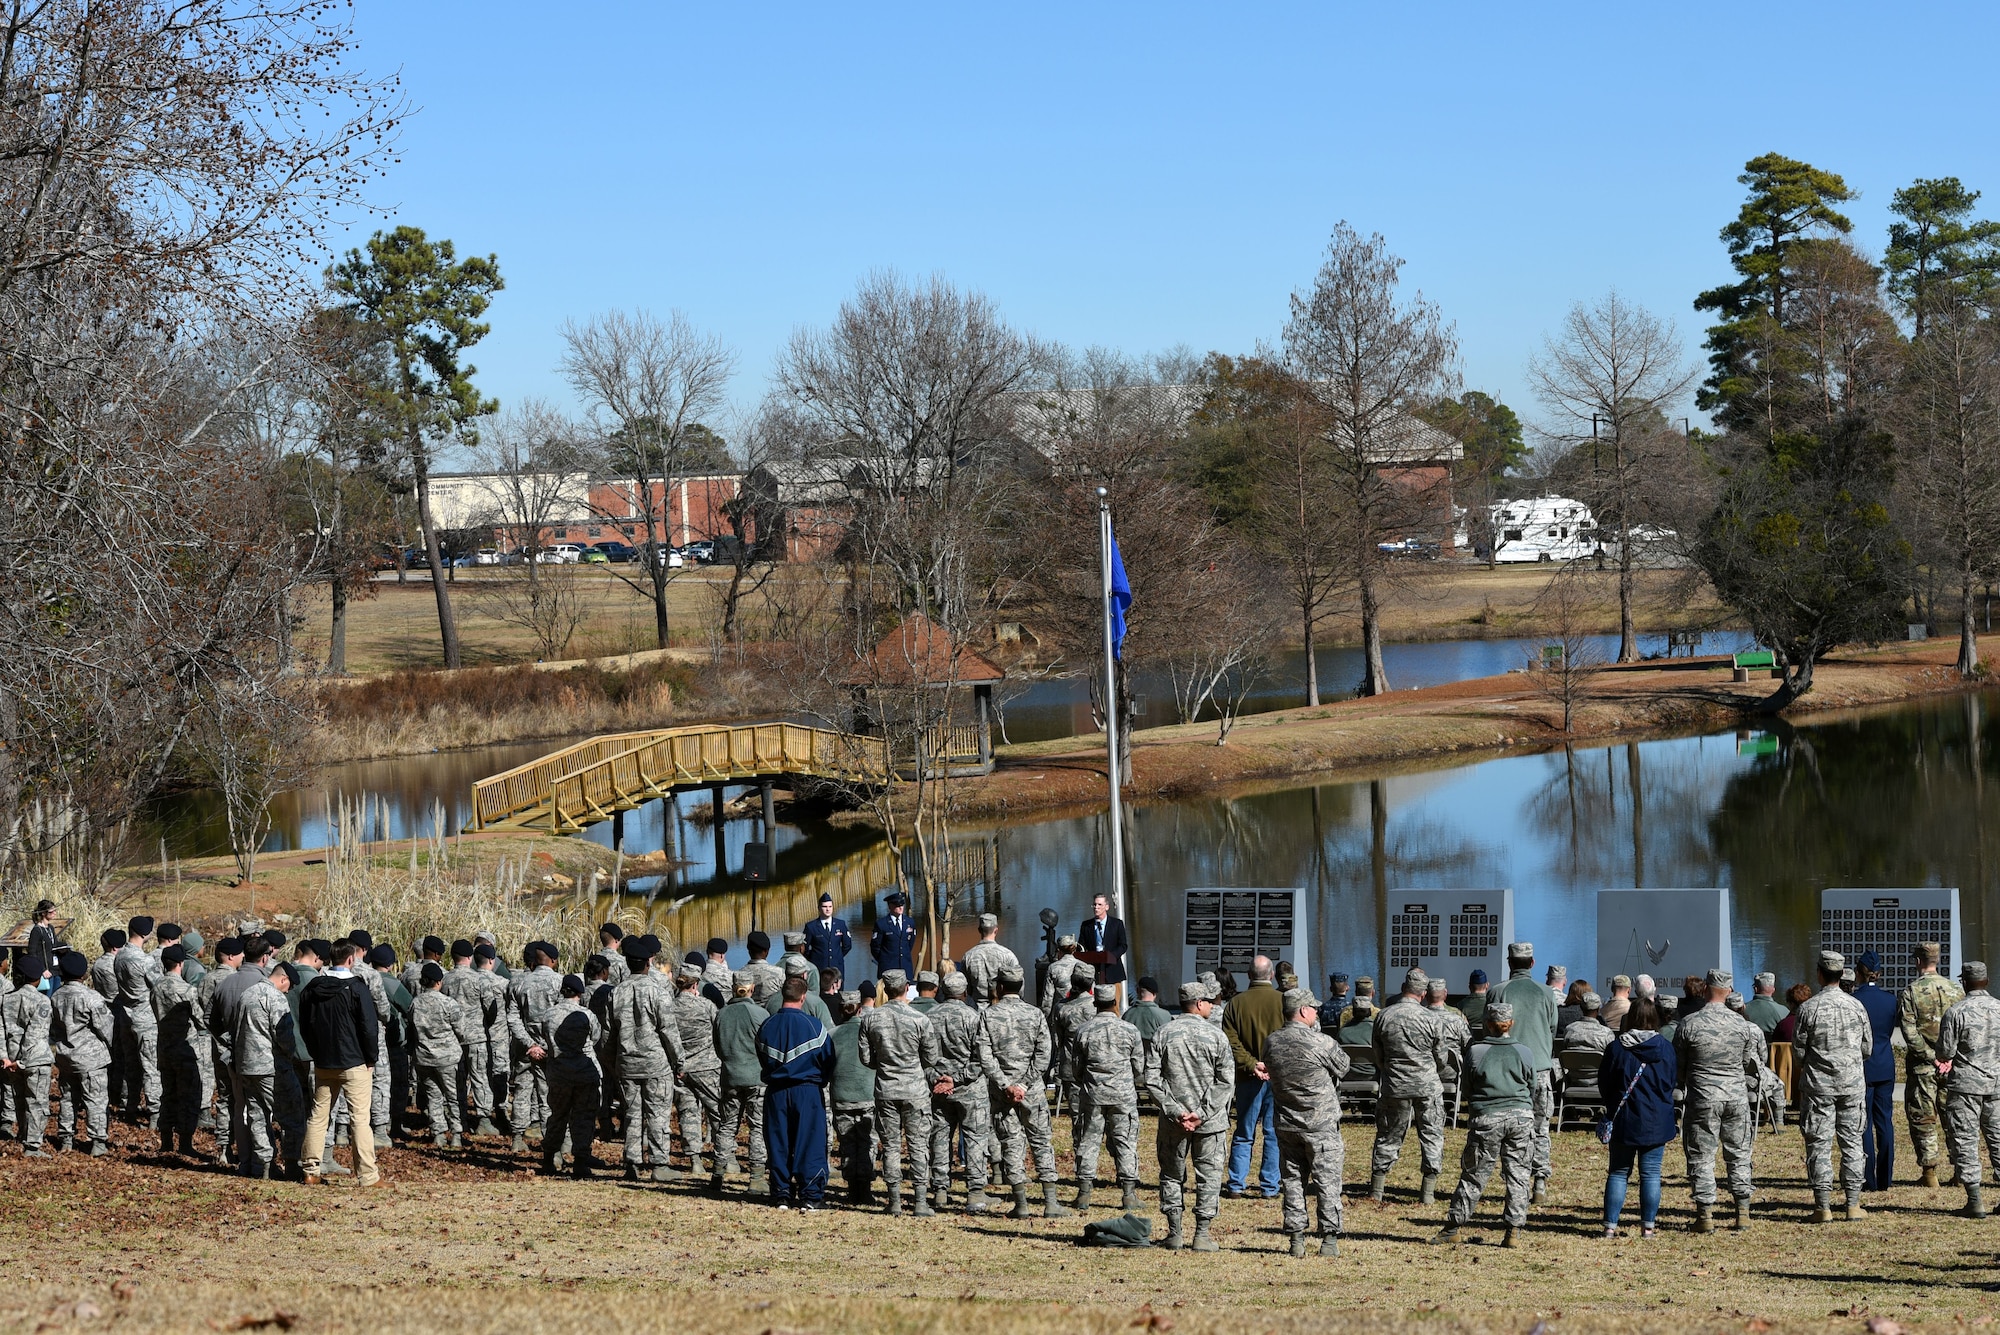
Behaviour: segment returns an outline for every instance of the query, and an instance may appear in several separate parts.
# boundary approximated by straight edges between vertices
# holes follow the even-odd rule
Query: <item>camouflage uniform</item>
[[[1936,1050],[1938,1059],[1950,1062],[1943,1113],[1951,1160],[1962,1184],[1973,1190],[1982,1185],[1980,1142],[1982,1133],[1996,1164],[2000,1166],[2000,999],[1976,987],[1948,1010],[1942,1020]]]
[[[116,992],[112,1005],[115,1033],[119,1041],[120,1063],[126,1074],[124,1113],[130,1118],[138,1117],[142,1097],[157,1123],[161,1097],[161,1078],[159,1069],[157,1023],[151,1004],[151,990],[163,971],[157,957],[134,943],[129,943],[115,955],[113,964]]]
[[[180,974],[165,974],[152,989],[151,1004],[155,1016],[161,1091],[159,1126],[162,1152],[170,1152],[177,1146],[184,1155],[194,1153],[193,1138],[201,1111],[202,1071],[196,1055],[207,1042],[206,1032],[197,1025],[197,990]]]
[[[11,990],[0,1002],[0,1054],[17,1065],[3,1076],[19,1125],[19,1137],[26,1151],[39,1151],[43,1145],[49,1105],[54,1054],[50,1045],[52,1010],[49,998],[32,985]]]
[[[545,1065],[528,1059],[528,1049],[536,1045],[534,1036],[542,1017],[558,1003],[561,978],[549,966],[543,965],[509,979],[505,986],[504,1006],[510,1042],[510,1087],[509,1126],[514,1135],[521,1138],[529,1127],[541,1125],[547,1130],[545,1119],[549,1106],[548,1081]],[[593,1044],[602,1031],[593,1018],[591,1029]]]
[[[1280,1152],[1283,1227],[1294,1238],[1306,1234],[1310,1222],[1306,1202],[1306,1184],[1310,1179],[1317,1201],[1320,1236],[1324,1239],[1338,1236],[1342,1225],[1341,1196],[1344,1162],[1337,1083],[1347,1074],[1351,1062],[1335,1037],[1317,1028],[1289,1022],[1266,1040],[1263,1055],[1275,1108],[1277,1139]]]
[[[1710,1002],[1678,1022],[1673,1041],[1681,1084],[1686,1093],[1682,1144],[1693,1200],[1697,1205],[1712,1206],[1716,1201],[1715,1155],[1719,1147],[1724,1156],[1732,1197],[1742,1203],[1753,1196],[1752,1160],[1755,1126],[1749,1098],[1761,1081],[1765,1048],[1761,1030],[1752,1022],[1731,1012],[1722,1002]]]
[[[293,1041],[290,1009],[283,994],[266,978],[245,991],[239,1004],[231,1055],[243,1142],[238,1149],[241,1170],[257,1176],[277,1162],[281,1145],[290,1148],[303,1127],[294,1107],[280,1113],[279,1084],[293,1081],[290,1059]]]
[[[1841,1156],[1840,1180],[1849,1203],[1857,1202],[1863,1188],[1864,1170],[1862,1139],[1866,1094],[1862,1065],[1873,1046],[1872,1029],[1865,1009],[1836,983],[1827,985],[1797,1008],[1794,1044],[1800,1107],[1800,1125],[1807,1155],[1808,1181],[1819,1204],[1827,1203],[1834,1186],[1833,1149],[1837,1140]]]
[[[1514,968],[1515,958],[1510,954],[1510,976],[1508,982],[1490,992],[1488,1004],[1511,1004],[1516,1019],[1512,1037],[1528,1051],[1537,1068],[1532,1100],[1532,1180],[1539,1185],[1552,1176],[1552,1148],[1549,1127],[1554,1114],[1553,1068],[1553,1042],[1558,1009],[1555,998],[1547,987],[1533,980],[1531,968]]]
[[[1026,1184],[1026,1156],[1031,1151],[1039,1179],[1051,1188],[1058,1178],[1052,1143],[1045,1080],[1051,1056],[1051,1038],[1046,1020],[1039,1010],[1016,995],[1008,995],[985,1008],[978,1038],[979,1062],[990,1085],[990,1100],[1003,1158],[1004,1179],[1011,1187]],[[1007,1088],[1016,1085],[1025,1087],[1025,1097],[1017,1104],[1007,1095]],[[973,951],[967,954],[969,988]]]
[[[963,977],[955,974],[956,983],[947,980],[946,996],[928,1016],[939,1037],[941,1070],[953,1081],[953,1093],[933,1096],[930,1155],[933,1197],[942,1201],[949,1189],[954,1129],[962,1133],[968,1193],[983,1194],[987,1181],[987,1148],[992,1132],[989,1086],[981,1068],[978,1047],[981,1017],[964,998],[966,989]]]
[[[697,989],[679,990],[674,1001],[674,1013],[682,1044],[683,1063],[674,1093],[678,1119],[680,1141],[694,1171],[701,1171],[701,1156],[710,1150],[710,1139],[718,1132],[721,1095],[721,1061],[716,1051],[714,1035],[717,1007]],[[676,973],[681,982],[700,982],[702,975],[698,967],[683,964]]]
[[[1078,1091],[1076,1038],[1081,1029],[1095,1019],[1096,1012],[1090,989],[1094,982],[1094,972],[1086,965],[1078,965],[1070,974],[1084,989],[1082,995],[1062,1001],[1056,1005],[1050,1027],[1054,1072],[1060,1103],[1070,1110],[1072,1118],[1073,1144],[1084,1113]]]
[[[1039,1000],[1039,1008],[1053,1022],[1056,1009],[1069,994],[1074,970],[1078,962],[1072,953],[1077,943],[1074,937],[1065,936],[1058,941],[1059,949],[1067,944],[1068,952],[1060,954],[1048,966],[1044,973]]]
[[[669,1124],[676,1077],[684,1063],[682,1040],[670,983],[659,973],[650,969],[632,976],[612,991],[606,1050],[613,1055],[614,1067],[624,1106],[623,1161],[630,1175],[649,1159],[658,1174],[669,1168]]]
[[[887,990],[895,1000],[861,1013],[858,1047],[862,1064],[875,1071],[876,1123],[882,1146],[884,1182],[894,1192],[902,1186],[905,1143],[919,1200],[924,1200],[930,1181],[931,1087],[945,1075],[937,1032],[929,1019],[900,1000],[902,989],[893,984],[902,976],[893,970],[884,977],[891,980]]]
[[[1406,998],[1385,1008],[1376,1020],[1372,1046],[1381,1092],[1376,1105],[1376,1132],[1372,1154],[1372,1173],[1380,1178],[1393,1171],[1403,1143],[1414,1121],[1419,1141],[1422,1177],[1433,1178],[1441,1174],[1444,1137],[1444,1114],[1441,1076],[1453,1067],[1447,1030],[1439,1014],[1413,997]]]
[[[390,1047],[390,1026],[397,1022],[392,1011],[392,1000],[382,974],[357,954],[351,964],[351,972],[368,987],[377,1010],[378,1030],[378,1056],[373,1075],[370,1108],[371,1127],[377,1146],[390,1145],[394,1107]]]
[[[225,1143],[232,1116],[227,1081],[218,1081],[217,1074],[222,1058],[222,1041],[212,1031],[212,1019],[215,994],[220,985],[236,972],[236,967],[218,963],[216,967],[207,971],[197,985],[191,1026],[201,1081],[198,1120],[208,1119],[209,1128],[225,1128],[216,1132],[218,1140]]]
[[[1234,1060],[1227,1036],[1207,1019],[1187,1011],[1161,1029],[1152,1042],[1145,1081],[1160,1105],[1156,1147],[1160,1168],[1160,1207],[1177,1233],[1184,1206],[1183,1180],[1191,1156],[1196,1180],[1195,1217],[1202,1225],[1217,1215],[1231,1127],[1229,1109],[1234,1086]],[[1176,1119],[1192,1112],[1202,1119],[1195,1131],[1185,1131]]]
[[[83,1114],[85,1132],[95,1148],[106,1145],[108,1113],[108,1075],[113,1035],[112,1015],[102,996],[81,981],[71,981],[59,988],[51,999],[50,1045],[63,1090],[58,1129],[66,1147],[76,1136],[78,1112]]]
[[[714,1046],[722,1065],[721,1097],[715,1135],[716,1177],[736,1172],[738,1127],[747,1124],[749,1168],[753,1179],[764,1176],[768,1154],[764,1134],[764,1091],[757,1049],[757,1029],[769,1017],[753,996],[736,996],[716,1014]],[[736,976],[749,983],[748,972]]]
[[[1137,1029],[1123,1021],[1113,1010],[1101,1010],[1075,1034],[1075,1071],[1078,1082],[1081,1131],[1075,1142],[1078,1184],[1082,1189],[1094,1184],[1101,1143],[1109,1142],[1116,1177],[1121,1186],[1136,1186],[1139,1177],[1137,1147],[1138,1109],[1137,1086],[1146,1076],[1146,1046]],[[1116,990],[1106,988],[1108,1001]]]
[[[1464,1076],[1470,1113],[1467,1137],[1461,1158],[1461,1175],[1448,1209],[1445,1237],[1470,1220],[1496,1167],[1500,1170],[1505,1186],[1505,1223],[1511,1228],[1524,1227],[1531,1198],[1537,1119],[1536,1094],[1540,1073],[1534,1052],[1508,1035],[1485,1034],[1467,1052]],[[1486,1018],[1504,1017],[1513,1012],[1511,1002],[1489,1001]]]
[[[1910,1136],[1921,1168],[1936,1169],[1944,1158],[1939,1128],[1939,1076],[1934,1061],[1942,1016],[1966,994],[1957,982],[1934,972],[1919,974],[1903,991],[1899,999],[1899,1024],[1905,1043],[1906,1084],[1904,1101]]]
[[[468,959],[454,962],[445,972],[440,992],[460,1005],[465,1023],[460,1032],[461,1058],[457,1076],[457,1097],[461,1108],[480,1118],[492,1119],[494,1108],[490,1073],[490,1053],[488,1041],[489,991]]]
[[[767,960],[752,960],[743,967],[739,974],[750,979],[753,987],[752,998],[760,1006],[766,1008],[767,1014],[776,1009],[774,999],[780,995],[784,979],[783,970]]]
[[[474,1034],[483,1047],[484,1032],[483,1019],[440,989],[419,991],[413,1001],[412,1012],[414,1080],[421,1105],[434,1137],[441,1142],[464,1131],[456,1085],[468,1037]]]
[[[1020,970],[1020,962],[1012,951],[995,941],[982,941],[967,950],[959,963],[968,980],[968,1002],[977,1006],[991,1005],[996,1001],[995,980],[1003,969]]]

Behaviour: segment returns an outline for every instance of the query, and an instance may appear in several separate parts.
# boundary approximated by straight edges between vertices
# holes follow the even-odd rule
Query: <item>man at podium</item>
[[[1129,947],[1125,924],[1121,919],[1111,915],[1108,897],[1101,893],[1093,898],[1093,916],[1085,920],[1078,934],[1079,947],[1076,958],[1094,965],[1098,982],[1120,984],[1127,980],[1125,956]]]

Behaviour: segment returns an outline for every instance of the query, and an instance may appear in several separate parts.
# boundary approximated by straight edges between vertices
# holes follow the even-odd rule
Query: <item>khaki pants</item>
[[[344,1095],[350,1110],[350,1130],[356,1162],[356,1185],[367,1186],[379,1179],[370,1114],[375,1072],[372,1067],[355,1067],[343,1070],[315,1068],[312,1112],[307,1120],[301,1156],[301,1168],[304,1175],[315,1175],[319,1172],[334,1101],[337,1095]]]

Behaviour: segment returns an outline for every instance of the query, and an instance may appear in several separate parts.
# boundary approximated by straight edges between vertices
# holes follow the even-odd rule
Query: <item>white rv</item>
[[[1581,502],[1562,497],[1546,496],[1504,502],[1491,507],[1492,538],[1495,548],[1493,559],[1498,563],[1552,562],[1594,558],[1600,551],[1600,532],[1589,508]]]

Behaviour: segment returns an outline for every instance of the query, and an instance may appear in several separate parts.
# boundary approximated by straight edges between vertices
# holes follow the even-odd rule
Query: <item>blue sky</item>
[[[1738,5],[786,6],[356,0],[362,64],[377,73],[399,69],[416,112],[402,134],[402,162],[378,191],[395,218],[499,258],[507,282],[475,357],[485,393],[570,400],[556,369],[562,320],[616,307],[682,310],[740,352],[733,397],[746,405],[762,392],[774,353],[795,327],[822,324],[869,269],[934,272],[990,294],[1016,326],[1075,345],[1243,351],[1278,335],[1290,290],[1309,282],[1335,222],[1382,232],[1408,263],[1404,274],[1458,324],[1467,384],[1499,393],[1529,414],[1523,364],[1570,303],[1615,287],[1674,321],[1698,356],[1693,293],[1728,276],[1717,230],[1736,210],[1743,160],[1771,149],[1841,172],[1863,196],[1851,209],[1859,240],[1879,251],[1892,191],[1918,176],[1959,175],[2000,214],[2000,166],[1982,57],[2000,31],[2000,10],[1970,6]]]

